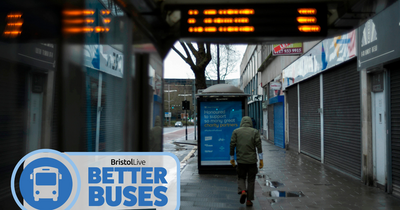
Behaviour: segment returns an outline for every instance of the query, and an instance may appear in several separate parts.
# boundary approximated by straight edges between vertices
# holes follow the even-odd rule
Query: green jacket
[[[230,145],[230,155],[233,156],[236,147],[236,158],[238,163],[247,164],[252,164],[257,163],[257,153],[262,153],[262,150],[260,136],[258,130],[252,127],[252,119],[248,116],[243,117],[239,128],[235,129],[232,134]],[[257,147],[257,152],[256,151]]]

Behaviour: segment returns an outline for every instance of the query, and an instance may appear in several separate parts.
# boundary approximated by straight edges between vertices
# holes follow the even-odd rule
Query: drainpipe
[[[386,136],[387,152],[386,150],[387,159],[387,163],[386,167],[387,171],[387,191],[390,195],[391,194],[393,190],[392,184],[392,169],[391,171],[392,165],[391,142],[391,108],[390,103],[391,105],[390,82],[390,71],[385,71],[385,81],[384,85],[385,95],[386,102],[385,100],[386,108],[386,130],[387,128]]]
[[[324,118],[323,101],[323,74],[320,74],[320,109],[319,111],[320,115],[321,135],[321,163],[324,163]]]
[[[99,72],[98,90],[98,94],[97,111],[96,128],[96,144],[95,151],[98,152],[99,152],[99,144],[100,126],[100,120],[102,108],[101,105],[102,87],[102,74],[103,73]]]

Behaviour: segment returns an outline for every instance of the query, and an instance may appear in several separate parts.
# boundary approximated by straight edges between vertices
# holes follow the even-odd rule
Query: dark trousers
[[[257,164],[244,164],[238,163],[236,170],[237,170],[238,176],[238,191],[240,194],[243,190],[247,191],[247,200],[254,200],[254,199],[255,178],[258,171],[257,166]],[[246,177],[247,179],[247,189],[246,186]]]

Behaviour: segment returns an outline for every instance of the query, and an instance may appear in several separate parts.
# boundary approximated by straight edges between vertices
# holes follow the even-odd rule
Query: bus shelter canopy
[[[211,86],[201,92],[202,93],[200,93],[196,95],[200,97],[207,96],[251,96],[248,94],[246,94],[240,89],[239,88],[229,84],[218,84]]]

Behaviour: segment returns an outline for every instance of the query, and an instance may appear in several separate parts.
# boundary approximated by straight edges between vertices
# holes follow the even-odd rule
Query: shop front
[[[371,177],[374,185],[396,196],[400,196],[400,91],[400,64],[399,60],[400,56],[400,42],[397,41],[400,34],[400,28],[399,23],[400,17],[399,12],[400,4],[398,1],[359,27],[358,40],[358,69],[362,76],[366,80],[362,80],[362,85],[365,89],[362,94],[370,108],[362,109],[369,114],[362,117],[370,120],[369,126],[372,143],[373,154],[371,160],[373,167],[372,169],[373,173]]]
[[[309,156],[338,170],[359,179],[361,178],[361,133],[359,76],[356,64],[356,30],[333,38],[323,40],[283,70],[283,88],[287,98],[286,103],[288,116],[286,116],[288,123],[286,142],[289,148]]]

